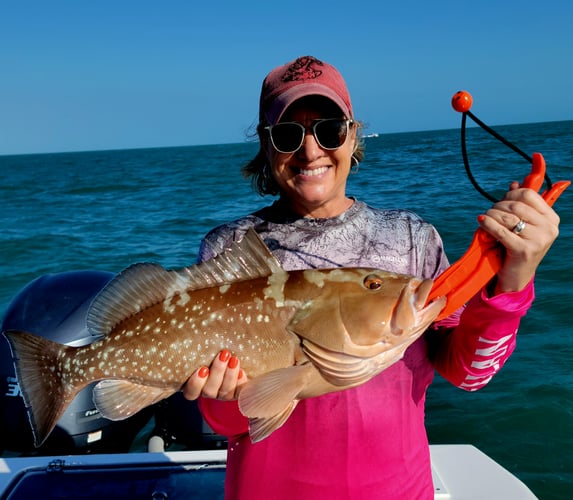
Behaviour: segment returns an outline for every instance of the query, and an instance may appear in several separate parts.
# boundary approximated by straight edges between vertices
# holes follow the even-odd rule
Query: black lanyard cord
[[[500,201],[484,190],[477,182],[470,169],[466,145],[466,117],[468,116],[477,124],[497,139],[517,153],[530,163],[532,162],[532,158],[515,145],[510,142],[484,123],[475,116],[470,110],[462,112],[461,135],[462,156],[467,175],[475,189],[483,196],[493,202]],[[552,184],[547,174],[546,173],[545,178],[547,189],[551,189]]]

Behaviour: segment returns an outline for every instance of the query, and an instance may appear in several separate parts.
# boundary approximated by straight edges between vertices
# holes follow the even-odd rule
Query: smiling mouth
[[[324,166],[326,167],[321,167],[313,169],[298,169],[298,174],[308,176],[317,176],[323,174],[328,171],[328,167]]]

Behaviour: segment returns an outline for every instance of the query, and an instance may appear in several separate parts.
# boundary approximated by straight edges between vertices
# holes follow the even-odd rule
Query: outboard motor
[[[154,419],[155,425],[149,436],[148,451],[153,452],[163,451],[174,445],[178,449],[196,450],[201,449],[215,449],[226,448],[227,444],[226,438],[215,433],[203,419],[196,401],[190,401],[185,399],[180,391],[154,405]]]
[[[45,455],[96,452],[100,453],[127,452],[137,434],[150,419],[153,409],[146,409],[123,421],[113,422],[102,417],[92,402],[93,384],[82,390],[66,410],[54,430],[42,446],[36,450],[33,444],[33,436],[15,374],[10,347],[5,337],[0,335],[0,452],[7,450],[22,453],[36,453]],[[28,284],[18,293],[9,305],[1,326],[1,331],[12,330],[26,331],[63,344],[78,346],[89,344],[95,340],[86,328],[86,315],[92,300],[103,287],[114,277],[113,273],[98,271],[72,271],[41,276]]]

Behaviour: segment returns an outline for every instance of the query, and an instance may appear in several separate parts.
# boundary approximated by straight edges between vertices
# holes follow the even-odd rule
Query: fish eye
[[[382,287],[382,278],[374,274],[371,274],[365,277],[363,282],[365,287],[368,289],[372,290],[376,290]]]

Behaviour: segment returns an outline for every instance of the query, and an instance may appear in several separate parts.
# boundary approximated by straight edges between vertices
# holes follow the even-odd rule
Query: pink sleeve
[[[213,399],[203,398],[199,398],[198,402],[201,413],[208,424],[215,433],[228,437],[238,436],[248,432],[248,419],[241,414],[236,401],[221,401]]]
[[[456,386],[469,391],[475,391],[486,385],[505,363],[515,348],[517,332],[521,319],[529,309],[534,299],[534,288],[532,280],[522,291],[502,294],[489,298],[485,290],[473,297],[461,314],[457,313],[433,325],[427,336],[431,360],[436,370],[445,378]]]

